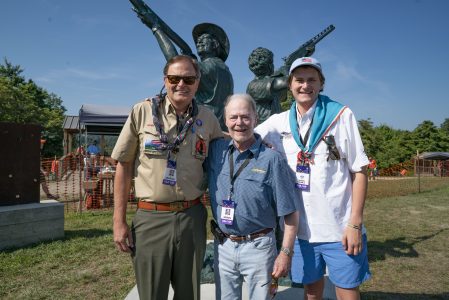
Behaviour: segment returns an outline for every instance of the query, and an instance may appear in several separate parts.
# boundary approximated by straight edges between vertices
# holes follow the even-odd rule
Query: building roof
[[[419,159],[436,160],[448,160],[449,158],[449,152],[422,152],[418,157]]]
[[[78,129],[79,123],[79,116],[65,116],[63,123],[63,129],[67,131],[78,132],[79,128]]]

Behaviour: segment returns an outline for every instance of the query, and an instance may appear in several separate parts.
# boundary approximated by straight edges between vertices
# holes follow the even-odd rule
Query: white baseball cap
[[[324,78],[320,62],[316,59],[312,57],[303,57],[295,60],[292,64],[289,71],[289,75],[297,68],[301,66],[309,66],[313,67],[319,71]]]

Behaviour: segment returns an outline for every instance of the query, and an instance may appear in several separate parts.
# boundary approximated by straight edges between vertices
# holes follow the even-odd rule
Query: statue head
[[[202,23],[197,25],[193,29],[192,34],[194,41],[197,46],[198,55],[201,57],[205,52],[204,51],[215,51],[215,56],[220,58],[225,62],[229,54],[230,48],[230,44],[227,36],[224,30],[220,27],[214,24],[210,23]]]
[[[268,48],[258,47],[252,51],[248,58],[248,62],[250,70],[257,76],[267,76],[272,75],[274,70],[273,57],[273,53]]]

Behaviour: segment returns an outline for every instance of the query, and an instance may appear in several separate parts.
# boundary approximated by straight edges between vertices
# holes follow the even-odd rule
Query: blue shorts
[[[296,239],[294,247],[294,253],[292,263],[291,274],[293,283],[311,284],[319,280],[324,276],[326,267],[328,268],[329,278],[337,287],[346,288],[354,288],[370,278],[371,274],[369,270],[367,251],[367,237],[363,234],[363,248],[361,253],[355,256],[346,254],[341,242],[321,243],[309,243],[308,241]]]

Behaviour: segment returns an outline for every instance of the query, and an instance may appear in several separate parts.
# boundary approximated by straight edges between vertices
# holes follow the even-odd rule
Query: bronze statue
[[[314,53],[316,44],[336,28],[332,24],[330,26],[302,45],[286,58],[284,58],[284,65],[274,73],[273,52],[266,48],[258,47],[252,51],[248,59],[249,69],[255,74],[255,78],[248,84],[246,92],[252,96],[255,100],[259,123],[265,121],[270,115],[281,112],[281,108],[280,104],[281,100],[286,98],[288,83],[288,72],[291,65],[295,59],[306,56],[310,56]]]
[[[195,26],[192,33],[194,41],[196,45],[198,55],[202,61],[199,62],[201,73],[201,78],[197,93],[195,98],[199,104],[206,106],[213,111],[219,120],[223,130],[227,129],[226,128],[223,117],[224,102],[229,95],[233,94],[233,80],[231,72],[225,63],[230,51],[230,44],[227,36],[224,30],[220,27],[211,23],[203,23]],[[178,54],[175,45],[179,47],[181,54],[190,55],[196,58],[191,49],[184,40],[180,37],[141,0],[130,0],[134,7],[134,10],[145,25],[151,29],[167,61],[172,57]]]

